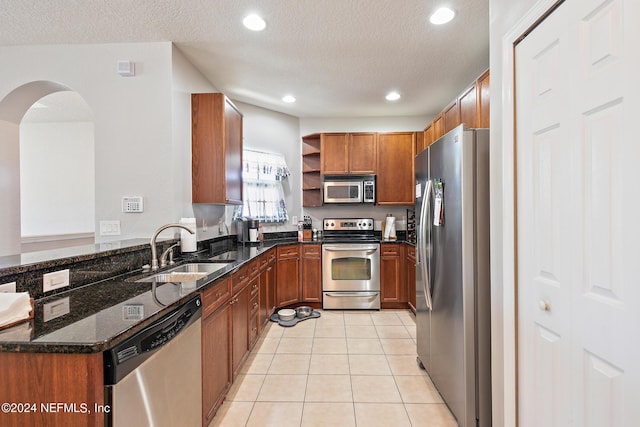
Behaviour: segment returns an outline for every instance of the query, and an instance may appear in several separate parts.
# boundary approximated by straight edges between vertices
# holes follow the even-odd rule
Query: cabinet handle
[[[254,308],[255,308],[259,305],[258,304],[254,302],[253,307]]]
[[[267,270],[267,271],[271,271],[272,269],[272,267],[268,267]]]

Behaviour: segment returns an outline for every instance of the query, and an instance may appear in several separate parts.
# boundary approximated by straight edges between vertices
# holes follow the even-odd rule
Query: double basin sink
[[[195,282],[206,277],[219,270],[229,266],[229,263],[236,261],[234,260],[224,260],[226,261],[196,262],[184,264],[163,272],[158,273],[139,279],[135,280],[135,282],[147,282],[166,283],[170,282],[175,283],[184,283]]]

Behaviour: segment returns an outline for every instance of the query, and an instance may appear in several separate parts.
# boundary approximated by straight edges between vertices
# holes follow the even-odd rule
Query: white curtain
[[[243,205],[236,208],[233,217],[237,219],[242,217],[258,219],[262,222],[287,222],[288,218],[281,181],[287,178],[290,173],[283,156],[279,154],[262,152],[245,149],[243,153]]]

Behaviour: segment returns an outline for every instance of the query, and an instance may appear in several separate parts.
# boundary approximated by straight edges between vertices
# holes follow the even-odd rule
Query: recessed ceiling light
[[[395,101],[399,99],[401,97],[399,93],[395,91],[391,91],[393,92],[388,93],[385,98],[389,101]]]
[[[435,25],[441,25],[449,22],[455,17],[455,13],[452,9],[445,7],[441,7],[433,13],[430,17],[430,22]]]
[[[287,95],[282,98],[282,100],[283,102],[288,103],[292,103],[296,102],[296,98],[295,97],[290,95]]]
[[[255,31],[259,31],[263,30],[266,26],[265,20],[259,16],[255,14],[250,14],[243,19],[243,23],[245,27],[251,30]]]

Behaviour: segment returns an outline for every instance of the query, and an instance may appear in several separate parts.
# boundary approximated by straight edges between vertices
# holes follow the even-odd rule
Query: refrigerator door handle
[[[423,279],[423,284],[426,302],[429,311],[433,309],[432,304],[430,278],[430,273],[428,268],[427,249],[427,243],[430,244],[431,236],[431,225],[427,217],[431,209],[431,200],[433,192],[433,182],[429,180],[426,187],[422,201],[420,216],[420,229],[417,237],[418,239],[418,257]]]

